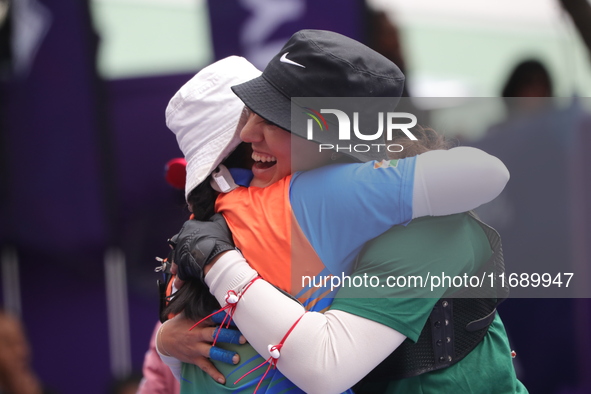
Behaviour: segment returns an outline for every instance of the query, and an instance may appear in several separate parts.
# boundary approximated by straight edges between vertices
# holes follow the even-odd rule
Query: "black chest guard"
[[[489,241],[493,254],[475,275],[481,277],[485,272],[488,279],[491,272],[496,273],[494,285],[480,288],[466,288],[454,293],[452,297],[440,299],[435,305],[416,343],[407,339],[387,358],[354,387],[355,393],[364,393],[365,383],[371,383],[373,393],[376,389],[376,383],[383,382],[384,386],[390,381],[411,377],[450,366],[458,362],[471,352],[485,336],[495,316],[498,304],[508,297],[509,289],[508,284],[502,287],[498,275],[505,272],[500,235],[495,230],[478,219],[474,214],[470,213],[484,231]]]

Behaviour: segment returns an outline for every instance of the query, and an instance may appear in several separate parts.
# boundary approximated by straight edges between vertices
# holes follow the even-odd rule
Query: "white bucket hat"
[[[186,83],[171,99],[166,110],[166,125],[176,136],[178,144],[187,161],[185,189],[185,198],[197,186],[206,179],[219,164],[233,152],[240,142],[238,126],[243,112],[244,104],[233,92],[230,87],[250,80],[259,76],[261,72],[243,57],[230,56],[205,67]]]

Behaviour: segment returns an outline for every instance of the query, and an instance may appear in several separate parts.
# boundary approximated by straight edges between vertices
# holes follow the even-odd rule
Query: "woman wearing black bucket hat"
[[[313,99],[323,98],[319,103],[332,103],[331,98],[382,98],[382,100],[373,100],[374,108],[361,107],[359,100],[340,101],[339,103],[357,111],[375,115],[380,109],[393,111],[398,103],[404,87],[405,77],[396,65],[378,53],[356,41],[336,33],[314,30],[303,30],[293,35],[283,48],[269,63],[261,76],[232,88],[248,108],[266,121],[303,138],[307,138],[306,129],[292,124],[292,101],[295,108],[306,108]],[[383,160],[387,158],[386,149],[374,146],[367,152],[348,150],[341,150],[355,161]],[[314,133],[312,140],[320,144],[338,142],[335,133]],[[368,143],[354,134],[350,134],[349,144]]]
[[[276,117],[274,117],[267,115],[269,118],[262,119],[257,115],[252,115],[243,132],[247,141],[249,140],[254,144],[260,144],[255,146],[268,148],[267,139],[269,139],[265,137],[272,136],[274,132],[276,135],[286,132],[279,129],[272,124],[282,124],[286,126],[285,122],[285,116],[281,117],[281,114],[285,115],[285,105],[282,109],[280,105],[277,105],[278,109],[273,113],[280,115]],[[263,182],[258,186],[261,187],[266,186],[269,182],[272,183],[275,178],[282,174],[276,174],[276,172],[280,171],[282,167],[280,160],[281,158],[271,154],[265,149],[261,149],[258,153],[255,148],[255,159],[259,159],[263,163],[271,163],[269,164],[258,164],[259,168],[255,170],[255,182]],[[392,345],[390,332],[395,330],[391,330],[391,328],[380,323],[373,323],[369,329],[373,331],[380,336],[379,332],[390,338],[390,340],[385,340],[381,343],[377,344],[383,348],[379,351],[387,351],[380,357],[384,358],[387,353]],[[320,382],[313,382],[311,386],[305,386],[310,388],[310,390],[315,390],[321,392],[325,389],[332,390],[336,387],[346,387],[351,376],[348,376],[347,379],[342,379],[343,375],[336,386],[323,386],[318,383]],[[305,66],[301,63],[299,63],[294,60],[286,55],[287,51],[275,58],[280,62],[295,67],[299,67],[304,68]],[[266,88],[268,89],[269,85],[275,90],[275,84],[279,84],[281,86],[285,86],[285,84],[281,84],[281,80],[273,79],[265,79],[262,84],[267,84]],[[295,327],[294,333],[297,329],[305,330],[304,326],[305,327],[310,327],[303,324],[310,324],[310,322],[306,323],[305,320],[309,320],[313,318],[311,314],[306,314],[300,323],[302,324]],[[322,43],[322,40],[317,37],[315,32],[303,32],[308,36],[304,39],[310,39],[310,35],[312,35],[312,41],[316,44]],[[347,154],[358,160],[364,160],[359,156],[366,156],[358,154],[359,152],[352,151]],[[253,283],[249,292],[255,293],[257,288],[265,285],[263,284],[259,285],[258,280],[257,283]],[[353,62],[355,73],[357,72],[366,73],[367,70],[361,69],[361,71],[359,67],[358,62]],[[255,108],[250,108],[257,113],[262,112],[262,110],[257,108],[257,103],[250,102],[250,105]],[[351,345],[356,345],[351,347],[351,349],[359,349],[359,345],[363,351],[363,344],[358,341],[355,344],[351,343]],[[289,365],[290,360],[287,356],[283,365],[286,365],[286,368],[290,368]],[[350,375],[347,368],[343,367],[341,373],[341,374]],[[227,267],[229,269],[223,270],[225,275],[232,275],[231,270]],[[369,75],[369,78],[373,80],[376,76],[372,73],[365,75]],[[302,366],[298,360],[295,367],[301,369]],[[326,45],[323,48],[323,53],[326,57],[327,54],[326,49]],[[273,101],[278,102],[280,98],[274,96]],[[335,314],[329,315],[334,317],[339,315],[338,312],[335,316]],[[240,86],[236,88],[237,92],[240,88]],[[378,150],[372,153],[380,153]],[[395,339],[397,340],[393,342],[397,342],[400,339]],[[292,76],[287,79],[293,79]],[[368,86],[372,86],[369,82]],[[390,345],[386,345],[387,341]],[[377,355],[378,359],[381,355]],[[334,39],[331,34],[331,39]],[[330,42],[331,45],[335,43]],[[357,371],[358,374],[362,372]],[[251,84],[249,82],[245,84]],[[257,172],[259,176],[257,178]],[[245,269],[247,267],[241,267]],[[287,309],[291,309],[288,306]],[[372,356],[376,356],[374,353]],[[327,387],[333,387],[330,389]],[[360,152],[363,153],[368,153],[366,152]],[[263,78],[265,75],[263,73]],[[232,267],[233,269],[237,267]],[[289,321],[289,318],[286,319]],[[309,319],[306,317],[310,317]],[[360,327],[356,327],[357,329]],[[372,364],[368,362],[368,364]],[[293,49],[292,47],[289,48]]]

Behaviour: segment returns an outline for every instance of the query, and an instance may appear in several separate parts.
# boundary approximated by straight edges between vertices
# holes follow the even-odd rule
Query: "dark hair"
[[[549,74],[545,66],[540,61],[533,59],[520,62],[512,71],[502,91],[502,97],[522,97],[524,90],[536,86],[543,88],[547,91],[547,96],[552,96],[552,82]]]
[[[218,192],[213,189],[210,184],[211,174],[200,184],[191,191],[187,197],[187,202],[196,220],[208,220],[215,212],[214,207]],[[251,156],[252,152],[250,144],[242,143],[222,162],[227,168],[251,168],[252,162]]]
[[[162,312],[161,320],[164,321],[171,315],[175,315],[184,312],[185,316],[192,320],[198,320],[206,316],[216,309],[219,309],[220,305],[202,280],[197,278],[188,278],[180,289],[168,297],[168,304]],[[208,220],[214,213],[215,200],[218,194],[210,185],[210,176],[190,192],[187,199],[189,205],[193,213],[195,220]]]
[[[206,316],[215,310],[221,307],[202,279],[191,278],[186,280],[183,286],[176,292],[172,295],[168,297],[169,303],[163,311],[161,318],[164,322],[170,315],[175,315],[184,311],[185,316],[192,320],[198,320]],[[187,197],[187,201],[195,220],[208,220],[215,212],[215,201],[219,193],[210,186],[211,175],[191,191]],[[241,143],[223,163],[228,167],[232,167],[249,168],[250,162],[251,148],[249,144]]]
[[[436,131],[430,128],[425,128],[421,126],[417,126],[409,130],[418,140],[412,140],[401,130],[393,130],[392,140],[388,144],[397,144],[403,147],[402,151],[389,153],[389,158],[394,159],[400,159],[415,156],[431,150],[446,150],[451,148],[454,144]]]
[[[214,296],[210,293],[209,289],[201,279],[191,278],[185,281],[184,285],[173,294],[168,297],[169,302],[162,312],[161,321],[167,320],[169,316],[178,314],[184,312],[185,317],[196,322],[214,311],[220,309],[220,305]]]

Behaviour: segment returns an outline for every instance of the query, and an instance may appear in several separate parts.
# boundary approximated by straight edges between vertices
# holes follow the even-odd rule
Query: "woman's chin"
[[[252,167],[253,178],[249,186],[262,187],[266,187],[277,181],[282,178],[279,173],[277,164],[269,166],[268,164],[257,162]]]

